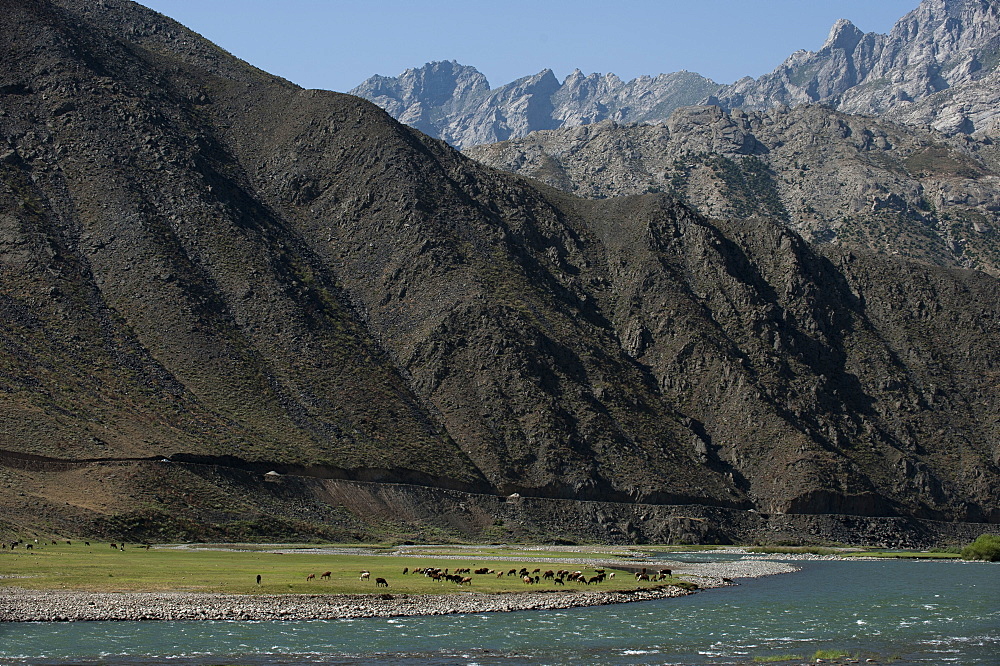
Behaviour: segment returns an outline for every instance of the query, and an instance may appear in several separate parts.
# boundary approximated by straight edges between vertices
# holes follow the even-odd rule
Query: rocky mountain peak
[[[695,103],[720,87],[699,74],[684,71],[652,77],[646,76],[625,82],[613,73],[584,73],[577,68],[561,83],[550,68],[493,89],[475,68],[452,62],[429,63],[421,68],[407,70],[397,77],[372,77],[350,92],[377,104],[399,120],[461,148],[521,137],[533,131],[582,125],[609,119],[621,122],[640,122],[665,118],[673,109]]]
[[[570,127],[610,120],[620,123],[664,122],[676,108],[696,104],[716,104],[725,109],[765,110],[781,106],[819,103],[850,113],[882,115],[903,123],[932,126],[948,134],[990,131],[1000,114],[1000,4],[991,0],[925,0],[900,20],[888,34],[865,33],[846,18],[834,23],[824,44],[816,51],[795,51],[772,72],[758,78],[745,77],[725,87],[689,71],[638,77],[626,82],[615,75],[572,71],[561,84],[549,69],[491,90],[484,77],[474,68],[453,62],[432,63],[394,77],[373,77],[350,92],[380,105],[396,118],[463,149],[474,145],[522,137],[532,131]]]
[[[839,19],[831,29],[828,37],[821,50],[822,51],[833,49],[841,49],[845,51],[853,51],[864,36],[863,32],[847,19]]]
[[[836,22],[820,51],[795,53],[774,71],[757,79],[742,79],[703,101],[727,108],[762,110],[782,104],[822,103],[850,113],[883,115],[910,124],[930,124],[941,131],[970,133],[990,127],[998,113],[997,71],[1000,49],[1000,6],[986,0],[926,0],[898,21],[888,35],[864,33],[844,18]]]

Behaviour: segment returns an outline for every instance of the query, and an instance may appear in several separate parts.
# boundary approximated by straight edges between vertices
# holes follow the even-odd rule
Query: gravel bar
[[[243,595],[167,592],[155,593],[144,592],[98,593],[7,588],[0,590],[0,622],[102,621],[183,620],[234,620],[247,621],[335,619],[559,609],[652,600],[686,595],[692,593],[674,585],[616,592],[561,591],[487,594],[483,593],[460,593],[440,595],[383,594],[361,595]]]
[[[672,585],[659,585],[623,591],[561,590],[541,592],[424,594],[308,595],[245,595],[179,592],[90,592],[66,590],[36,590],[14,587],[0,587],[0,622],[102,621],[181,620],[229,620],[252,621],[334,619],[562,609],[653,600],[687,595],[694,592]],[[755,577],[793,572],[797,568],[787,563],[755,560],[720,563],[655,562],[658,567],[670,566],[675,573],[705,588],[733,585],[732,578]]]

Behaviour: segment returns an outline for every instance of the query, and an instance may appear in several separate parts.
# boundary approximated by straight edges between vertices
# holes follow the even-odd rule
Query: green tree
[[[1000,536],[989,534],[981,534],[975,541],[964,548],[961,553],[962,559],[969,560],[983,560],[991,562],[996,562],[1000,561]]]

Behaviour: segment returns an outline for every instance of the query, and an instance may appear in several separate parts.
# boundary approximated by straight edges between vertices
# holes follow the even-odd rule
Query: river
[[[146,622],[0,623],[0,663],[7,664],[400,664],[657,664],[712,665],[754,664],[754,658],[796,654],[804,663],[818,650],[841,650],[882,663],[1000,665],[1000,564],[890,560],[886,561],[802,561],[802,572],[742,581],[738,587],[722,588],[676,599],[558,611],[532,611],[445,616],[297,622]]]

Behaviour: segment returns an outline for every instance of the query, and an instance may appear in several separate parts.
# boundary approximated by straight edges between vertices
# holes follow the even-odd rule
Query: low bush
[[[798,655],[785,654],[787,655],[759,656],[755,656],[753,660],[756,663],[775,663],[791,661],[801,661],[802,657]]]
[[[962,559],[969,560],[983,560],[991,562],[996,562],[1000,561],[1000,536],[988,534],[981,535],[971,544],[962,549],[961,554]]]
[[[835,649],[830,649],[828,650],[817,650],[812,657],[813,660],[831,660],[840,659],[851,656],[849,652]]]

